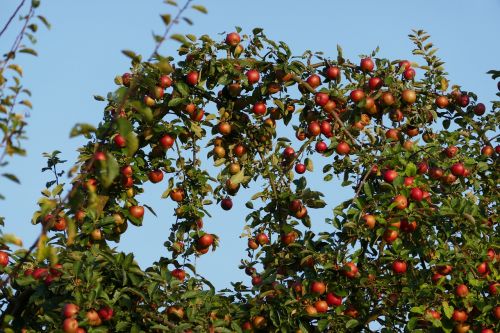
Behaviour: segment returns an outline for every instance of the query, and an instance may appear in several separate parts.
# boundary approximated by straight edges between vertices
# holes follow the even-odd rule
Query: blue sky
[[[117,87],[112,83],[115,76],[127,71],[129,63],[120,51],[128,48],[148,57],[153,47],[151,31],[161,32],[162,24],[158,14],[172,12],[173,8],[159,1],[101,0],[74,1],[44,0],[40,11],[52,24],[52,31],[40,30],[37,47],[39,58],[25,56],[17,58],[25,71],[24,84],[33,91],[34,108],[29,119],[27,157],[14,159],[7,169],[17,174],[23,183],[20,187],[1,179],[1,192],[7,195],[7,201],[0,201],[0,213],[8,218],[5,232],[17,233],[29,247],[39,229],[30,225],[30,219],[48,175],[39,173],[45,162],[41,155],[45,151],[59,150],[63,152],[61,156],[70,162],[75,160],[77,147],[84,141],[69,138],[69,132],[75,122],[99,123],[104,105],[91,98],[96,94],[103,95]],[[460,0],[384,1],[352,0],[348,1],[290,0],[260,1],[219,0],[194,2],[208,7],[208,16],[191,10],[186,15],[196,23],[191,27],[184,23],[174,28],[173,33],[208,34],[216,38],[217,34],[233,31],[235,26],[241,26],[244,32],[250,32],[253,27],[262,27],[271,38],[286,41],[296,55],[307,49],[322,52],[336,58],[336,45],[341,44],[344,54],[356,62],[358,55],[368,53],[380,45],[380,57],[415,59],[410,54],[412,46],[407,37],[412,29],[424,29],[430,33],[453,83],[462,85],[464,89],[476,91],[484,103],[493,100],[497,85],[484,73],[491,69],[499,69],[500,0],[468,1]],[[246,240],[239,238],[244,226],[243,213],[245,199],[236,200],[233,211],[224,214],[219,207],[212,208],[213,218],[205,223],[207,230],[219,235],[222,240],[221,247],[214,253],[201,257],[197,262],[197,269],[221,288],[229,285],[229,281],[249,279],[236,267],[245,253]],[[139,262],[143,267],[162,255],[168,255],[162,245],[168,236],[173,206],[170,202],[159,200],[164,186],[148,187],[148,195],[142,197],[144,202],[153,206],[159,214],[159,219],[147,214],[143,229],[130,228],[119,249],[136,253]],[[331,207],[348,196],[348,191],[340,191],[333,183],[321,184],[322,177],[317,167],[316,177],[309,176],[312,183],[326,192],[326,199]],[[5,22],[18,0],[0,4],[0,26]],[[161,49],[162,54],[175,54],[176,42],[170,40]],[[322,221],[331,211],[313,214],[314,223],[321,229]],[[11,42],[13,33],[0,38],[0,50],[4,51]],[[243,197],[253,194],[254,190],[243,192]]]

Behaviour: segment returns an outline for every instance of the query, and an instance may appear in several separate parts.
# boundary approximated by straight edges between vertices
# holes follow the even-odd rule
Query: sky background
[[[77,122],[99,123],[105,103],[94,101],[93,95],[105,95],[116,88],[113,79],[129,69],[129,61],[120,50],[130,49],[147,57],[153,49],[152,31],[163,32],[159,13],[174,13],[175,9],[159,1],[99,0],[74,1],[44,0],[39,11],[52,23],[52,30],[39,29],[37,47],[39,58],[24,56],[15,59],[25,70],[24,85],[33,91],[33,108],[28,123],[27,157],[13,159],[5,171],[13,172],[21,179],[22,185],[15,185],[4,179],[0,180],[0,192],[8,197],[0,203],[0,214],[6,217],[7,224],[4,232],[18,234],[29,247],[40,229],[31,225],[30,220],[43,187],[50,175],[39,173],[45,162],[41,153],[56,150],[62,151],[61,157],[68,160],[67,167],[77,158],[76,149],[84,141],[69,138],[70,129]],[[352,1],[286,0],[262,1],[218,0],[193,2],[206,6],[210,14],[204,15],[192,10],[185,14],[195,22],[193,27],[184,23],[173,28],[173,33],[205,34],[221,39],[237,25],[249,34],[254,27],[262,27],[271,39],[286,41],[296,55],[307,49],[324,52],[332,58],[336,58],[336,44],[342,45],[345,56],[357,63],[359,54],[367,54],[380,45],[380,57],[417,60],[411,56],[412,45],[406,36],[414,29],[424,29],[432,35],[431,41],[439,48],[438,54],[445,62],[451,81],[477,93],[483,103],[495,99],[496,85],[485,73],[491,69],[499,69],[500,0],[466,1],[462,0],[390,1]],[[218,205],[212,208],[213,218],[205,220],[206,230],[221,236],[221,248],[197,260],[197,270],[220,288],[229,286],[229,281],[250,280],[237,267],[240,259],[245,256],[246,240],[239,237],[243,230],[246,198],[260,189],[255,188],[240,193],[231,212],[223,212]],[[162,244],[167,239],[172,218],[172,202],[158,199],[165,188],[166,184],[146,187],[148,194],[141,197],[141,201],[155,207],[158,219],[147,212],[142,229],[130,227],[118,248],[128,252],[133,251],[141,266],[145,267],[162,255],[169,256]],[[316,172],[308,175],[313,187],[323,190],[330,208],[347,198],[350,192],[338,189],[338,183],[321,184],[321,167],[316,167]],[[0,27],[20,1],[0,0]],[[319,212],[310,212],[316,229],[330,230],[323,220],[332,210]],[[0,51],[5,51],[11,45],[16,30],[11,28],[10,33],[0,38]],[[174,54],[178,43],[168,40],[161,49],[162,55]]]

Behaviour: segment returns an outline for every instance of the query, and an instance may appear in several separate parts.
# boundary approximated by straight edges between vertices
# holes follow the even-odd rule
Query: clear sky
[[[30,219],[48,175],[39,173],[45,163],[41,153],[60,149],[69,167],[76,157],[76,149],[83,141],[69,138],[69,132],[75,122],[99,123],[104,103],[97,102],[91,97],[96,94],[104,95],[117,87],[112,83],[115,76],[127,71],[130,62],[119,52],[126,48],[148,56],[153,48],[151,31],[161,32],[162,24],[158,14],[172,12],[173,7],[164,5],[160,0],[143,1],[117,0],[90,0],[82,1],[44,0],[40,11],[52,24],[52,30],[47,32],[42,28],[38,36],[38,58],[26,56],[17,58],[25,71],[24,84],[33,91],[34,109],[31,114],[28,131],[29,141],[24,144],[29,153],[27,157],[14,159],[7,169],[20,177],[22,185],[15,185],[0,179],[1,193],[7,195],[7,201],[0,201],[0,214],[7,217],[6,232],[12,232],[22,237],[26,246],[30,245],[39,229],[31,226]],[[340,1],[298,0],[251,1],[231,0],[194,1],[208,7],[209,15],[191,11],[186,14],[196,23],[191,27],[184,23],[174,28],[174,32],[212,35],[233,31],[235,26],[241,26],[246,33],[255,27],[262,27],[271,38],[286,41],[296,55],[306,50],[323,51],[332,57],[336,57],[336,45],[341,44],[346,55],[355,62],[359,54],[367,54],[380,45],[382,57],[416,59],[411,56],[412,45],[407,38],[412,29],[424,29],[431,34],[453,82],[478,93],[483,103],[493,100],[497,85],[484,73],[491,69],[499,69],[500,0],[467,1],[463,0],[380,1],[358,0]],[[225,213],[217,206],[212,209],[213,219],[205,221],[207,231],[218,234],[221,238],[221,247],[215,252],[198,259],[197,270],[220,288],[229,286],[229,281],[248,280],[237,268],[240,259],[245,255],[246,241],[239,238],[244,226],[244,199],[236,200],[232,211]],[[138,229],[131,226],[118,248],[124,251],[134,251],[141,266],[146,266],[161,255],[168,255],[162,245],[168,236],[172,218],[172,203],[159,198],[165,186],[148,186],[148,195],[143,196],[143,202],[152,205],[159,214],[159,219],[147,214],[143,228]],[[340,191],[335,183],[320,185],[322,177],[318,167],[315,176],[309,175],[310,181],[325,191],[327,202],[333,207],[348,195],[348,191]],[[0,2],[0,25],[2,26],[19,1],[5,1]],[[331,210],[313,214],[313,223],[321,229],[323,219]],[[169,40],[161,50],[163,54],[174,53],[178,43]],[[0,48],[3,52],[13,39],[1,37]],[[243,198],[259,189],[243,193]]]

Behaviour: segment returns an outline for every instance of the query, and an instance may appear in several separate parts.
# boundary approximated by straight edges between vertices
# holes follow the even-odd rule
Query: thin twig
[[[5,32],[12,21],[24,4],[25,2],[25,0],[22,0],[21,2],[10,17],[5,25],[0,32],[0,37],[2,36],[4,32]]]

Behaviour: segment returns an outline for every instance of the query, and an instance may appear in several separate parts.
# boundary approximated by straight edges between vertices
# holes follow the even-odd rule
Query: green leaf
[[[160,15],[164,23],[164,24],[168,26],[170,24],[171,20],[171,15],[169,14],[162,14],[164,15]]]
[[[192,8],[202,13],[206,14],[208,13],[207,9],[203,6],[199,5],[193,5]]]
[[[47,29],[50,29],[51,27],[51,25],[45,17],[41,15],[38,15],[37,18],[44,24]]]
[[[314,167],[312,159],[308,158],[306,158],[304,162],[306,166],[306,170],[312,172],[313,172],[314,168]]]
[[[76,123],[70,133],[70,138],[76,137],[77,136],[82,135],[86,138],[90,139],[91,137],[91,133],[95,133],[96,132],[96,128],[92,125],[85,123]]]
[[[359,325],[359,323],[356,319],[353,319],[349,320],[346,324],[346,328],[349,329],[353,328]]]
[[[34,56],[38,56],[37,52],[34,50],[30,48],[24,48],[18,51],[21,53],[24,53],[33,55]]]
[[[178,82],[174,84],[175,90],[176,90],[184,97],[188,96],[189,94],[189,87],[186,83],[182,82]]]
[[[231,177],[230,180],[233,184],[237,184],[241,183],[244,178],[244,170],[240,170],[239,172]]]
[[[406,165],[405,172],[406,176],[415,176],[417,173],[417,168],[415,164],[411,162],[410,162]]]
[[[102,169],[101,167],[100,173],[100,177],[102,185],[106,188],[110,186],[119,173],[119,166],[117,161],[115,158],[110,152],[106,153],[106,160]]]
[[[139,147],[139,141],[135,133],[133,132],[131,132],[126,135],[127,150],[127,154],[129,157],[133,156],[138,149]]]
[[[4,173],[3,175],[2,173],[2,176],[16,183],[20,184],[20,182],[18,178],[13,174],[8,173]]]
[[[173,34],[170,38],[183,44],[190,44],[190,43],[186,38],[184,35],[180,34]]]

